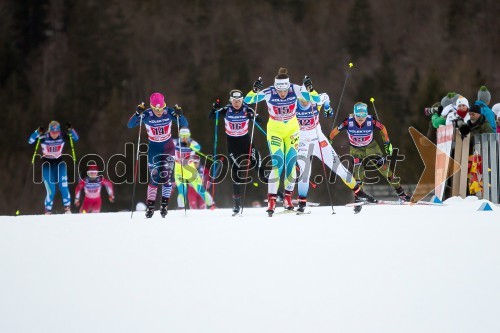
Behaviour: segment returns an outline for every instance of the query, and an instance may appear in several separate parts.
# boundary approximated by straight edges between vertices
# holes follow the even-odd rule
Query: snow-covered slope
[[[229,210],[197,211],[171,211],[164,220],[157,214],[150,220],[145,220],[142,213],[136,213],[131,221],[129,213],[111,213],[107,214],[0,217],[0,332],[62,332],[368,332],[500,332],[500,207],[494,207],[494,212],[478,212],[479,201],[472,199],[450,199],[445,207],[413,206],[365,206],[360,214],[354,215],[349,207],[335,207],[337,215],[330,215],[331,207],[311,208],[312,215],[278,215],[269,219],[263,209],[245,209],[245,217],[231,217]]]

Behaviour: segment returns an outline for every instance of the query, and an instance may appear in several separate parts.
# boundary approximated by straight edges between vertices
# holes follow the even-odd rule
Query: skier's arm
[[[72,127],[70,123],[66,123],[67,127],[67,129],[66,136],[71,137],[73,140],[75,142],[79,140],[79,137],[76,131]]]
[[[197,141],[193,140],[192,140],[190,144],[189,148],[195,152],[197,152],[201,150],[201,147]]]
[[[331,131],[329,136],[330,140],[333,140],[335,137],[337,135],[342,131],[347,129],[348,125],[348,120],[347,118],[342,122],[335,128]]]
[[[85,185],[85,183],[83,179],[81,179],[77,186],[75,190],[75,204],[79,203],[80,199],[80,195]]]
[[[107,179],[103,177],[102,183],[107,191],[110,202],[113,202],[114,200],[114,193],[113,186],[112,182]]]
[[[168,107],[167,110],[167,112],[170,118],[173,122],[177,124],[178,121],[180,127],[188,127],[188,122],[186,118],[182,113],[182,108],[181,110],[179,106],[180,112]]]
[[[389,138],[388,133],[385,126],[379,121],[377,120],[373,120],[373,122],[374,128],[378,130],[382,138],[384,146],[385,152],[389,155],[393,154],[392,153],[392,145]]]
[[[32,133],[29,138],[28,143],[31,144],[32,144],[38,140],[41,136],[43,132],[43,127],[40,127]]]

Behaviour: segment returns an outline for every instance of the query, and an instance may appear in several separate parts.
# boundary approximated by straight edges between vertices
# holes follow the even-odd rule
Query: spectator
[[[475,103],[469,110],[470,120],[467,121],[467,125],[470,129],[469,163],[468,164],[468,192],[472,195],[477,195],[482,193],[483,187],[480,175],[482,172],[482,159],[478,152],[474,152],[474,140],[476,134],[494,133],[494,132],[489,123],[481,112],[481,107]]]
[[[496,117],[496,133],[500,133],[500,103],[496,103],[498,104],[493,105],[492,110],[494,113]]]
[[[477,97],[477,101],[473,104],[480,106],[481,110],[481,114],[484,115],[494,132],[498,131],[497,130],[497,129],[494,112],[490,109],[489,105],[491,100],[491,95],[486,86],[481,86],[478,92]]]
[[[456,101],[455,103],[455,107],[454,109],[449,111],[446,115],[446,125],[452,124],[461,118],[466,122],[470,119],[469,112],[468,114],[469,108],[469,104],[468,100],[464,97],[463,96],[459,96]],[[443,109],[442,115],[445,113]]]

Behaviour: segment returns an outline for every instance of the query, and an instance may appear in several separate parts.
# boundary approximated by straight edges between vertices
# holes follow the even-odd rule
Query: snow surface
[[[482,201],[452,198],[445,207],[421,206],[365,206],[360,214],[354,215],[350,207],[335,207],[337,215],[331,215],[331,207],[311,208],[312,215],[278,215],[268,219],[264,208],[244,210],[244,217],[231,217],[229,210],[199,211],[171,211],[164,220],[156,213],[152,220],[146,220],[140,211],[130,220],[130,213],[110,213],[106,214],[0,217],[0,332],[87,332],[431,332],[500,332],[500,207],[494,205],[493,212],[476,212]]]

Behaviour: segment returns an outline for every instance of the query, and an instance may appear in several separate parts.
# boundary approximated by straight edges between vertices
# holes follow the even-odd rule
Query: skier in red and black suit
[[[80,195],[82,190],[84,189],[85,197],[80,208],[80,213],[100,213],[102,201],[100,195],[102,186],[105,187],[109,197],[109,202],[114,203],[114,195],[113,186],[111,182],[103,176],[99,174],[97,164],[93,163],[88,166],[87,176],[81,179],[75,190],[75,206],[80,206]]]
[[[234,204],[233,211],[236,215],[241,209],[241,192],[240,188],[248,165],[246,161],[250,151],[250,169],[257,168],[260,179],[267,184],[267,178],[260,154],[254,146],[250,149],[250,141],[249,128],[250,118],[258,123],[262,122],[260,118],[256,116],[254,110],[247,105],[243,103],[243,93],[239,90],[230,90],[229,104],[221,108],[218,102],[214,103],[213,107],[209,114],[209,118],[215,119],[217,111],[220,117],[224,117],[225,128],[229,161],[231,166],[231,173],[233,184],[233,194]]]

